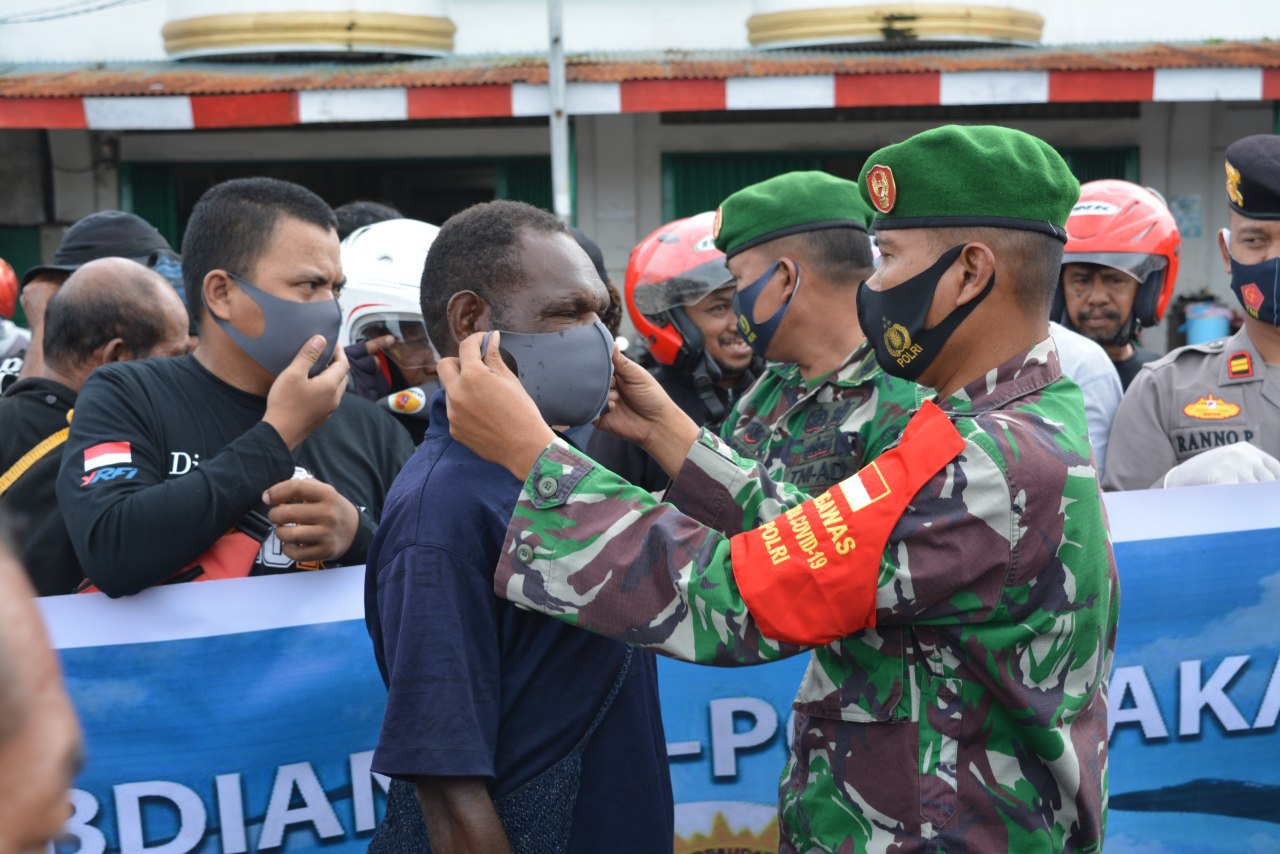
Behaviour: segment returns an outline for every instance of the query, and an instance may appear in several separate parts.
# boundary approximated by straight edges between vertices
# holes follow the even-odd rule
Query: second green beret
[[[857,184],[820,171],[802,171],[783,174],[747,187],[729,196],[718,209],[713,226],[713,237],[716,247],[728,257],[771,240],[797,233],[840,227],[867,231],[872,213],[859,194]]]
[[[1079,184],[1060,154],[1047,143],[1022,131],[996,126],[966,126],[949,125],[927,131],[873,153],[865,163],[858,182],[863,197],[875,210],[875,230],[898,228],[940,228],[960,226],[985,226],[1038,231],[1066,240],[1065,223],[1080,194]]]

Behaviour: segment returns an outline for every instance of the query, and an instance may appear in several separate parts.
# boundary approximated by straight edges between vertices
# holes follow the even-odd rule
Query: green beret
[[[712,233],[716,248],[730,257],[750,248],[787,235],[830,228],[854,228],[864,232],[868,230],[872,213],[860,196],[854,183],[820,171],[789,172],[747,187],[729,196],[716,212]]]
[[[1261,134],[1246,137],[1233,143],[1226,151],[1226,185],[1229,207],[1246,218],[1262,220],[1280,220],[1280,135]]]
[[[995,126],[947,126],[920,133],[902,142],[878,150],[867,159],[859,178],[859,189],[869,205],[876,210],[874,229],[985,226],[1043,232],[1066,242],[1065,223],[1080,194],[1080,185],[1058,152],[1042,140],[1018,130]]]

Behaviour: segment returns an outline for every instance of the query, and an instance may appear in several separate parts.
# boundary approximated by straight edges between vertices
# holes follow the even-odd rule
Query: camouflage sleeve
[[[513,516],[494,577],[497,595],[585,629],[683,660],[725,666],[757,664],[798,654],[806,648],[766,639],[748,612],[732,575],[729,538],[623,480],[558,440],[543,452],[525,484]]]
[[[762,465],[738,454],[718,437],[704,429],[692,447],[676,479],[668,489],[665,498],[682,512],[706,526],[730,535],[757,527],[810,498],[809,494],[800,488],[771,478]]]

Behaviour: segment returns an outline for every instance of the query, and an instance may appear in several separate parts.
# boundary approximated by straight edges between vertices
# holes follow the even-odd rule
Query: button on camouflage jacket
[[[965,441],[963,451],[920,491],[895,526],[880,562],[874,630],[863,630],[814,652],[797,699],[793,746],[778,796],[783,851],[810,852],[899,851],[1047,851],[1100,849],[1106,814],[1106,691],[1119,603],[1117,579],[1078,388],[1062,376],[1051,339],[1045,341],[939,402]],[[531,473],[511,522],[494,583],[498,594],[581,627],[686,660],[721,665],[758,664],[802,651],[763,637],[741,600],[730,559],[729,534],[761,524],[804,498],[704,431],[668,497],[690,509],[687,514],[628,484],[559,442],[548,447]]]

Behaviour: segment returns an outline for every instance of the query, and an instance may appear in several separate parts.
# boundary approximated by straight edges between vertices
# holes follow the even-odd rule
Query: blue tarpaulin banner
[[[97,594],[39,600],[86,734],[87,763],[76,784],[64,852],[137,852],[364,851],[383,812],[387,781],[368,770],[386,701],[362,618],[362,567],[321,572],[173,586],[114,601]],[[1121,622],[1111,686],[1110,814],[1106,849],[1114,853],[1280,851],[1280,483],[1113,494],[1107,502],[1122,586]],[[777,850],[775,798],[790,731],[791,703],[806,661],[802,656],[763,667],[724,670],[663,661],[659,674],[677,810],[677,853]]]

